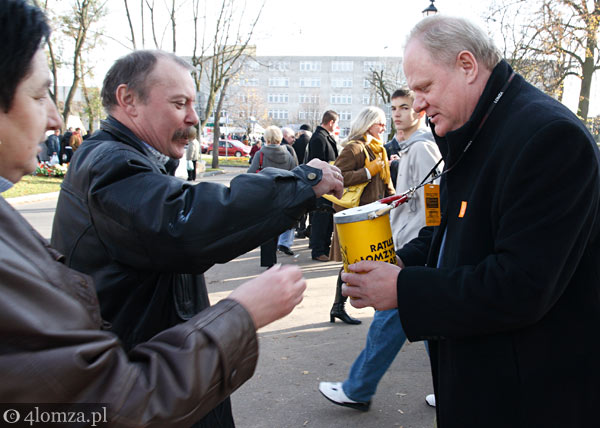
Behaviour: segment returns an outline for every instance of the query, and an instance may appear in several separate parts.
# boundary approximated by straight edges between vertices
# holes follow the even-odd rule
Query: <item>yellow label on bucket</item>
[[[392,264],[396,264],[396,255],[393,242],[389,217],[389,213],[377,218],[354,222],[336,224],[344,267],[344,271],[348,272],[348,265],[355,263],[362,260],[370,260],[387,262]]]

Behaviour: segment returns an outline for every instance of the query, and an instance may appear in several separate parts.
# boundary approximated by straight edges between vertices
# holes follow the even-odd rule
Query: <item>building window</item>
[[[318,120],[320,119],[319,112],[317,111],[299,111],[298,114],[298,119],[301,120]]]
[[[304,104],[319,104],[320,100],[320,96],[319,95],[301,94],[299,96],[299,103]]]
[[[339,94],[332,94],[330,98],[330,103],[333,104],[352,104],[352,97],[351,95]]]
[[[274,109],[268,111],[268,117],[274,119],[288,119],[288,111],[286,110],[278,110]]]
[[[289,99],[289,98],[288,94],[268,94],[268,103],[288,103]]]
[[[254,60],[248,60],[250,61],[246,61],[246,65],[245,63],[246,69],[254,71],[259,69],[260,68],[260,64],[256,61]]]
[[[301,61],[299,64],[300,71],[321,71],[321,62],[319,61]]]
[[[332,65],[331,71],[334,72],[352,72],[353,70],[353,62],[351,61],[332,61],[331,65]]]
[[[337,88],[350,88],[353,86],[352,83],[352,79],[350,78],[340,78],[336,79],[332,79],[331,84],[332,87]]]
[[[378,61],[364,61],[364,70],[365,72],[369,72],[374,70],[378,71],[383,70],[383,66],[382,62]]]
[[[321,79],[319,78],[301,78],[300,81],[300,87],[320,87],[321,85]]]
[[[289,79],[286,77],[270,77],[268,83],[269,87],[289,87]]]
[[[371,81],[368,79],[364,79],[363,84],[363,88],[367,89],[371,88],[372,84],[371,86]]]
[[[283,71],[281,72],[289,71],[290,67],[290,62],[288,61],[270,61],[268,65],[269,71]]]
[[[241,86],[250,86],[254,87],[259,86],[259,79],[257,78],[241,78],[239,84]]]
[[[348,111],[343,111],[339,113],[339,116],[340,120],[345,121],[351,121],[352,119],[352,113]]]
[[[340,138],[344,138],[348,136],[350,132],[350,128],[346,127],[340,129]]]

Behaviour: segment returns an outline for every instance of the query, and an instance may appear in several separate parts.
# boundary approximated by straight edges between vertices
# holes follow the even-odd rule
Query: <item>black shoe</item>
[[[330,312],[330,323],[334,323],[336,317],[345,323],[350,324],[361,324],[361,320],[359,320],[348,315],[344,307],[344,303],[334,303],[334,304]]]
[[[294,253],[289,247],[281,245],[279,245],[278,248],[279,251],[284,253],[285,254],[292,256],[294,255]]]

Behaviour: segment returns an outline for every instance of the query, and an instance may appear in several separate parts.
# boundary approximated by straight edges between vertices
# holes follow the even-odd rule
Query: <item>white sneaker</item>
[[[353,408],[364,412],[368,411],[370,407],[371,402],[357,402],[347,397],[343,390],[341,382],[320,382],[319,386],[319,390],[323,396],[335,404],[342,406]]]
[[[434,394],[430,394],[425,397],[425,402],[426,400],[427,404],[433,407],[436,407],[436,401],[435,396]]]

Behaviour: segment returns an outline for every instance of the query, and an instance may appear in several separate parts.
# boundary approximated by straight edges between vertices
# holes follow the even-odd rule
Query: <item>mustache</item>
[[[174,141],[178,140],[183,139],[189,140],[192,133],[195,129],[192,125],[191,127],[180,129],[176,131],[173,135],[172,140]]]

